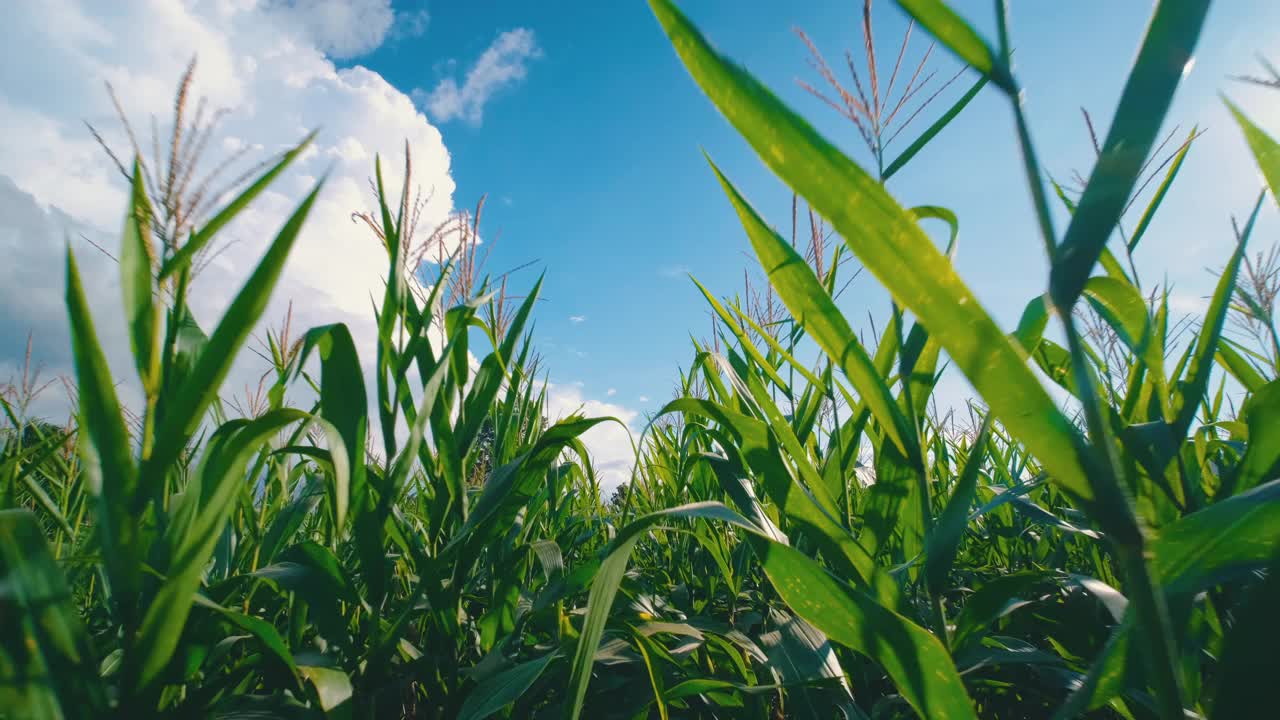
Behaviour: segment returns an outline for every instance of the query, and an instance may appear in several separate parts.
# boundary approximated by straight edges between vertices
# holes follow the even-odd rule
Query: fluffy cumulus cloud
[[[453,77],[445,77],[429,92],[418,90],[415,95],[424,105],[433,120],[443,122],[460,119],[473,125],[480,125],[485,107],[498,92],[517,83],[526,77],[530,61],[542,56],[533,31],[524,27],[501,33],[468,70],[462,82]]]
[[[452,212],[455,187],[442,135],[408,96],[365,67],[337,68],[331,57],[363,53],[396,36],[402,19],[410,32],[421,32],[426,15],[396,17],[386,1],[222,0],[176,3],[165,0],[130,0],[106,4],[85,0],[50,0],[9,6],[0,29],[0,45],[27,62],[0,64],[0,125],[14,142],[0,143],[0,308],[0,382],[21,367],[27,331],[35,331],[35,356],[48,376],[70,372],[69,338],[63,302],[66,245],[75,250],[103,344],[122,381],[131,376],[115,262],[93,245],[116,254],[126,198],[126,183],[83,124],[86,120],[102,131],[106,142],[127,160],[131,146],[102,83],[111,83],[148,156],[151,152],[151,116],[157,118],[162,139],[168,131],[177,81],[193,55],[199,57],[188,113],[203,95],[209,110],[227,108],[198,176],[232,153],[247,149],[247,162],[264,159],[294,145],[314,127],[321,130],[313,147],[222,234],[229,243],[196,280],[192,303],[198,322],[210,330],[290,213],[323,176],[327,178],[264,317],[277,321],[292,299],[294,330],[341,321],[351,327],[366,366],[372,364],[375,332],[369,302],[381,294],[386,255],[368,230],[352,221],[351,213],[372,208],[369,184],[375,153],[383,155],[387,185],[399,187],[405,141],[413,150],[413,179],[427,198],[419,226],[432,227]],[[264,367],[246,351],[223,390],[224,398],[255,382]],[[120,388],[126,404],[137,396],[126,381]]]
[[[338,58],[354,58],[373,51],[389,38],[396,39],[417,37],[425,33],[430,17],[425,9],[398,11],[392,8],[391,0],[268,0],[266,6],[279,22],[279,26],[293,32],[301,33],[311,43],[331,57]]]
[[[250,158],[263,159],[298,142],[312,127],[323,129],[314,147],[224,233],[230,244],[198,278],[192,307],[206,326],[217,318],[291,211],[324,174],[329,177],[280,282],[267,317],[279,317],[287,300],[295,299],[295,326],[347,321],[366,344],[373,334],[369,296],[379,294],[386,260],[375,238],[351,221],[351,212],[371,207],[368,183],[374,153],[397,157],[406,139],[413,150],[415,181],[432,193],[423,213],[428,227],[451,211],[454,188],[449,155],[440,134],[404,94],[364,67],[337,69],[315,37],[279,31],[283,12],[279,4],[234,0],[187,3],[141,0],[112,4],[109,13],[97,2],[61,0],[17,5],[0,28],[0,44],[30,59],[36,78],[9,64],[0,69],[0,125],[25,140],[0,146],[0,237],[16,238],[0,286],[15,322],[39,323],[44,344],[61,343],[38,351],[56,356],[65,351],[65,333],[44,332],[45,305],[60,303],[64,237],[76,248],[85,276],[107,279],[117,272],[112,261],[83,241],[89,239],[114,252],[123,215],[124,181],[81,122],[85,119],[103,131],[106,141],[127,158],[130,146],[102,83],[110,82],[149,155],[151,115],[160,119],[160,135],[166,134],[177,80],[193,54],[199,58],[188,113],[202,95],[212,108],[228,108],[201,174],[214,166],[226,153],[248,147]],[[119,303],[116,290],[91,298],[106,318]],[[23,288],[18,279],[23,273],[43,279],[41,286]],[[12,357],[14,342],[5,339],[4,353]]]
[[[621,422],[600,423],[583,434],[583,441],[591,454],[593,465],[599,477],[603,493],[607,498],[614,489],[628,480],[636,459],[632,444],[632,439],[639,440],[635,424],[640,415],[637,411],[615,403],[600,401],[586,396],[580,383],[559,384],[547,383],[548,398],[546,413],[549,420],[557,421],[575,413],[589,417],[611,417]]]
[[[343,58],[359,56],[377,48],[387,35],[396,16],[389,0],[280,0],[268,4],[281,21],[281,26],[302,31],[315,46],[333,57]]]
[[[89,239],[100,244],[106,242],[104,234],[59,210],[41,205],[34,196],[20,189],[9,176],[0,175],[0,255],[6,261],[0,268],[0,305],[7,310],[0,314],[0,387],[10,383],[21,386],[24,374],[31,388],[44,388],[26,409],[27,415],[60,421],[66,417],[68,398],[64,386],[57,381],[59,375],[68,375],[72,364],[63,288],[63,252],[68,238]],[[123,313],[99,313],[96,319],[97,331],[107,354],[118,362],[125,362],[129,352]],[[87,272],[81,277],[87,295],[104,303],[115,301],[118,307],[119,288],[114,272]],[[124,383],[117,389],[126,406],[139,407],[142,399],[135,384]],[[32,341],[31,365],[27,367],[26,342],[29,335]]]

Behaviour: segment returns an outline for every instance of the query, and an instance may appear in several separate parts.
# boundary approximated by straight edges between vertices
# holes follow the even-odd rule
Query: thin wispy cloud
[[[425,9],[409,11],[397,11],[393,26],[390,33],[391,39],[395,41],[420,37],[425,34],[430,22],[430,13]]]
[[[689,266],[682,264],[675,264],[662,267],[659,271],[659,276],[666,278],[681,278],[687,276],[692,270]]]
[[[580,324],[586,321],[586,316],[582,315],[572,315],[568,318],[571,323]]]
[[[418,89],[413,94],[426,109],[431,119],[436,122],[447,122],[458,119],[473,125],[481,124],[485,107],[497,93],[518,83],[527,76],[529,62],[542,55],[533,31],[525,27],[502,32],[467,71],[461,84],[455,77],[444,77],[430,93]]]
[[[281,27],[298,30],[312,43],[330,57],[344,59],[364,55],[381,46],[386,39],[406,39],[418,37],[425,33],[429,20],[427,10],[398,11],[392,8],[391,0],[269,0],[264,6],[281,21]]]
[[[616,389],[611,387],[612,388],[608,388],[606,392],[606,396],[610,397],[615,396],[617,392]]]

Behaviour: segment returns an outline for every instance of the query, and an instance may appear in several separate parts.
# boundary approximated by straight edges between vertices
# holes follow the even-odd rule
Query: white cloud
[[[42,207],[31,194],[22,191],[9,177],[0,174],[0,256],[7,260],[0,278],[0,306],[8,309],[0,318],[0,386],[21,375],[28,333],[32,333],[32,366],[43,367],[42,382],[71,372],[70,338],[63,289],[64,252],[68,241],[76,248],[81,268],[101,266],[102,255],[81,238],[86,237],[99,244],[107,243],[106,236],[53,208]],[[128,356],[128,342],[122,312],[95,314],[95,326],[101,344],[108,356],[123,363]],[[115,273],[82,272],[82,281],[87,297],[103,299],[96,307],[118,307],[121,300]],[[52,387],[31,407],[31,415],[60,421],[68,410],[62,387]],[[119,390],[126,405],[140,399],[133,386],[123,385]]]
[[[568,318],[571,323],[578,324],[585,322],[587,318],[582,315],[572,315]]]
[[[681,264],[663,266],[659,271],[659,275],[665,278],[684,278],[693,271],[689,266]]]
[[[338,70],[324,50],[351,40],[279,33],[281,4],[265,8],[254,0],[218,0],[194,6],[157,0],[133,0],[98,18],[93,0],[63,0],[59,2],[18,4],[0,25],[0,45],[31,61],[28,70],[0,63],[0,126],[24,140],[0,145],[0,293],[0,383],[19,371],[27,330],[36,328],[35,355],[49,379],[72,370],[64,300],[64,255],[67,242],[74,246],[99,333],[126,406],[139,407],[120,304],[117,266],[84,239],[115,253],[127,195],[124,183],[80,121],[84,117],[100,128],[114,148],[127,148],[101,81],[111,80],[136,128],[147,131],[149,114],[168,119],[177,80],[193,52],[199,57],[193,94],[209,96],[212,107],[232,107],[211,144],[210,167],[227,154],[248,146],[259,159],[293,144],[312,127],[323,128],[313,152],[308,153],[225,232],[236,242],[195,281],[193,312],[209,331],[287,216],[321,175],[328,180],[293,252],[264,318],[278,321],[289,298],[295,298],[293,328],[345,321],[351,328],[366,368],[374,362],[374,332],[369,297],[380,295],[386,255],[372,237],[349,218],[352,211],[370,208],[368,181],[375,153],[382,153],[387,186],[399,186],[400,149],[407,138],[413,149],[413,177],[432,195],[420,224],[431,227],[450,213],[455,185],[450,173],[450,157],[437,130],[406,95],[363,66]],[[583,436],[607,490],[626,480],[634,460],[626,427],[608,422]],[[578,409],[589,415],[612,415],[629,426],[639,414],[621,405],[585,399],[581,383],[549,387],[548,413],[560,417]],[[255,382],[264,367],[246,351],[222,389],[224,398]],[[56,385],[33,411],[58,420],[66,406]]]
[[[374,331],[369,298],[380,296],[386,255],[367,229],[352,223],[350,213],[371,207],[368,182],[375,153],[382,153],[387,185],[398,187],[403,143],[412,145],[414,181],[432,194],[420,224],[431,228],[451,211],[454,188],[449,155],[441,136],[407,96],[364,67],[337,69],[324,50],[350,39],[281,33],[282,8],[298,13],[301,3],[264,5],[252,0],[217,0],[196,4],[143,0],[114,3],[109,14],[91,0],[62,0],[9,7],[0,28],[0,45],[29,60],[30,69],[0,63],[0,126],[23,141],[0,144],[0,294],[8,315],[0,341],[0,364],[15,365],[28,324],[40,328],[35,351],[54,373],[68,370],[66,326],[62,308],[65,241],[73,242],[107,353],[119,378],[130,377],[115,264],[79,239],[82,234],[115,253],[127,195],[123,180],[80,122],[83,117],[99,127],[118,152],[128,147],[101,82],[110,80],[144,145],[150,147],[149,115],[168,121],[178,78],[194,53],[199,59],[192,96],[231,110],[213,138],[206,169],[240,147],[258,148],[250,156],[259,160],[294,144],[311,128],[322,128],[313,151],[306,154],[223,233],[234,243],[195,281],[192,303],[197,319],[208,331],[259,259],[266,245],[320,176],[329,178],[294,248],[265,317],[276,321],[290,298],[295,298],[294,328],[344,321],[351,327],[366,366],[374,362]],[[260,360],[245,352],[226,389],[232,391],[262,371]]]
[[[393,10],[391,0],[268,0],[266,6],[271,14],[278,18],[280,27],[288,31],[302,34],[305,39],[333,58],[352,58],[366,54],[381,46],[388,37],[407,38],[421,36],[425,31],[430,17],[425,10],[401,12]]]
[[[640,402],[645,403],[649,402],[649,397],[645,396],[646,395],[642,395],[638,398]]]
[[[419,37],[425,34],[430,20],[430,13],[425,9],[410,11],[397,11],[394,23],[391,30],[391,40],[410,39]]]
[[[612,388],[608,388],[606,392],[606,396],[611,397],[615,395],[616,395],[616,389],[611,387]]]
[[[473,125],[480,124],[485,106],[495,94],[525,78],[528,62],[542,56],[533,31],[526,28],[519,28],[502,32],[469,69],[461,86],[455,77],[444,77],[430,93],[417,89],[414,94],[424,105],[433,121],[444,122],[459,118]]]
[[[1174,316],[1190,315],[1200,318],[1208,311],[1209,298],[1175,291],[1169,295],[1169,308]]]
[[[612,417],[618,419],[623,425],[613,422],[600,423],[584,433],[582,439],[591,454],[593,465],[600,480],[602,493],[607,498],[614,488],[624,483],[629,479],[636,458],[631,444],[633,436],[638,441],[638,434],[632,424],[640,415],[637,411],[617,404],[587,398],[583,393],[581,383],[557,384],[548,383],[546,414],[550,420],[557,421],[575,413],[591,417]]]

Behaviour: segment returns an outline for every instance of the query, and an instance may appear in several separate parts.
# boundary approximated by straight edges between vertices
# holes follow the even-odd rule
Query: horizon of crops
[[[0,718],[194,717],[879,718],[1239,718],[1265,715],[1280,596],[1280,341],[1275,321],[1276,251],[1256,251],[1255,219],[1280,196],[1280,144],[1227,102],[1270,190],[1241,200],[1244,222],[1223,224],[1233,242],[1205,316],[1186,328],[1171,316],[1167,287],[1142,283],[1132,254],[1141,242],[1198,135],[1194,128],[1162,163],[1161,127],[1207,11],[1207,0],[1159,1],[1090,175],[1072,190],[1044,177],[1022,109],[1002,0],[994,44],[938,0],[898,0],[914,21],[979,75],[969,89],[896,156],[886,150],[904,123],[869,58],[871,96],[843,89],[809,46],[876,163],[869,170],[849,159],[743,69],[718,53],[670,0],[649,3],[695,83],[797,198],[789,240],[759,215],[709,157],[709,174],[735,210],[768,286],[728,299],[697,283],[716,320],[713,338],[695,342],[675,396],[644,428],[631,481],[605,500],[581,434],[611,418],[548,419],[531,321],[542,281],[515,303],[503,278],[485,278],[473,246],[481,208],[458,224],[464,239],[425,284],[417,275],[416,202],[407,165],[402,189],[384,188],[381,159],[374,164],[376,211],[359,216],[388,256],[374,358],[362,358],[345,324],[267,332],[264,384],[251,406],[229,406],[218,392],[260,321],[291,247],[301,240],[322,180],[297,206],[221,318],[198,324],[188,306],[191,279],[228,224],[308,147],[310,136],[240,184],[227,206],[193,214],[158,157],[117,164],[130,185],[117,261],[134,368],[108,366],[96,328],[106,309],[88,307],[72,249],[66,250],[66,299],[75,365],[76,416],[66,428],[29,418],[6,399],[0,485]],[[995,323],[951,265],[964,219],[940,206],[900,207],[884,183],[909,162],[928,163],[928,144],[984,89],[1009,99],[1028,182],[1051,272],[1045,294],[1029,299],[1012,334]],[[870,345],[857,336],[836,301],[855,260],[887,289],[894,303]],[[977,391],[962,423],[932,410],[941,373],[962,373]],[[135,418],[121,407],[114,381],[133,372],[146,400]],[[796,239],[799,199],[811,209],[809,240]],[[925,233],[923,222],[948,228],[945,252]],[[1055,228],[1052,204],[1069,212],[1066,228]],[[872,49],[870,2],[863,13],[868,54]],[[1044,384],[1069,397],[1069,416]]]

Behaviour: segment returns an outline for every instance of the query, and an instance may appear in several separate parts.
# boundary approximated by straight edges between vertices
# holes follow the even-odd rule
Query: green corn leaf
[[[1275,202],[1280,206],[1280,144],[1255,125],[1241,110],[1224,97],[1224,101],[1240,127],[1243,133],[1257,164],[1265,179]]]
[[[953,259],[958,250],[957,242],[959,230],[958,218],[952,210],[939,206],[916,206],[907,211],[918,220],[923,219],[934,219],[942,221],[949,227],[949,238],[945,253],[949,259]]]
[[[847,577],[866,586],[880,588],[879,574],[872,556],[833,518],[827,513],[801,483],[797,482],[781,458],[778,445],[763,422],[732,411],[712,402],[694,398],[677,398],[658,411],[658,416],[677,411],[704,416],[714,420],[730,433],[733,447],[746,465],[741,469],[744,474],[748,470],[763,481],[765,492],[782,513],[822,549],[825,559]]]
[[[800,254],[788,243],[766,225],[712,162],[712,168],[734,206],[770,281],[792,314],[834,362],[840,366],[895,445],[908,457],[917,457],[919,453],[914,430],[902,414],[882,377],[877,374],[872,360],[831,298]]]
[[[982,465],[986,457],[991,430],[992,420],[987,415],[971,447],[952,495],[927,540],[925,564],[925,579],[931,594],[937,595],[946,589],[946,581],[954,564],[963,535],[969,520],[969,511],[976,497],[977,482]]]
[[[1047,327],[1049,315],[1049,301],[1047,294],[1035,297],[1026,305],[1013,336],[1025,352],[1032,352],[1039,344]]]
[[[566,718],[578,718],[596,648],[604,630],[604,623],[632,549],[644,532],[659,522],[676,519],[702,519],[726,522],[749,532],[749,540],[776,590],[796,613],[833,640],[862,653],[884,667],[905,699],[925,718],[977,718],[956,669],[942,644],[927,631],[880,605],[877,601],[832,577],[808,556],[786,545],[772,542],[744,518],[719,503],[694,503],[645,515],[620,531],[599,571],[588,600],[587,613],[574,662],[569,687],[575,702],[567,707]]]
[[[545,275],[540,275],[538,279],[514,315],[508,329],[506,337],[502,339],[499,349],[501,357],[504,363],[509,363],[516,343],[524,332],[524,328],[532,311],[534,305],[539,298],[542,285]],[[510,374],[509,368],[506,373]]]
[[[465,457],[471,450],[484,422],[490,415],[495,400],[504,380],[502,359],[495,353],[485,357],[472,380],[471,387],[462,406],[461,422],[455,433],[455,452],[461,457]]]
[[[346,325],[341,323],[314,328],[307,332],[295,361],[294,377],[300,374],[312,350],[318,351],[321,363],[320,412],[337,430],[347,451],[347,465],[350,469],[350,486],[336,484],[331,490],[335,525],[340,531],[344,526],[350,501],[365,502],[365,483],[366,479],[365,448],[368,429],[368,404],[363,374],[354,342]]]
[[[697,503],[647,515],[630,523],[620,531],[613,541],[592,582],[587,601],[586,612],[572,661],[564,715],[567,720],[577,720],[581,713],[594,662],[611,608],[634,547],[646,530],[663,518],[715,518],[749,527],[749,523],[738,514],[718,503]]]
[[[748,373],[745,383],[749,393],[763,412],[768,423],[786,456],[790,458],[792,466],[798,471],[800,479],[821,507],[832,517],[838,517],[840,513],[836,500],[821,477],[810,456],[781,411],[769,396],[768,392],[761,380],[753,374]]]
[[[883,187],[821,137],[745,71],[717,55],[683,15],[666,0],[653,0],[652,6],[690,72],[713,101],[756,150],[762,159],[833,224],[866,267],[926,326],[978,390],[1001,422],[1040,459],[1058,483],[1082,501],[1093,498],[1080,437],[1027,368],[1025,357],[986,314],[950,264],[921,231],[912,217],[887,194]],[[764,262],[766,269],[777,272],[778,262]]]
[[[788,542],[786,535],[772,522],[756,496],[753,486],[742,467],[741,460],[735,457],[731,460],[714,454],[704,452],[701,456],[711,467],[726,494],[738,505],[742,513],[766,535],[772,540],[779,542]],[[721,444],[731,454],[737,452],[732,450],[733,446],[728,437],[709,429],[705,432],[717,441],[724,440]]]
[[[249,633],[258,640],[274,659],[296,679],[299,671],[292,654],[274,626],[263,620],[225,607],[214,602],[200,592],[193,596],[194,605],[218,614],[233,625]]]
[[[298,410],[280,409],[268,413],[257,420],[227,423],[211,439],[199,471],[203,498],[190,492],[184,495],[183,502],[198,506],[188,513],[194,520],[184,535],[172,538],[174,544],[168,576],[161,585],[143,619],[129,665],[136,668],[136,687],[145,688],[155,681],[167,665],[178,643],[207,561],[217,542],[235,499],[249,462],[261,450],[264,443],[285,427],[296,422],[311,420],[311,416]]]
[[[6,478],[15,483],[20,481],[25,489],[36,501],[51,521],[57,524],[67,538],[74,538],[76,534],[59,505],[49,494],[38,475],[42,474],[41,470],[65,445],[71,436],[64,432],[53,433],[34,444],[23,448],[20,453],[0,458],[0,478]],[[9,403],[0,401],[14,428],[22,427],[23,423],[16,418]],[[0,455],[5,447],[0,443]],[[3,503],[11,502],[0,498]]]
[[[902,695],[923,718],[977,718],[963,684],[945,648],[931,633],[881,605],[870,597],[837,580],[812,560],[793,548],[769,542],[758,536],[751,536],[750,541],[775,588],[792,609],[833,640],[869,657],[885,669]]]
[[[152,213],[144,184],[145,180],[139,161],[135,160],[132,173],[132,196],[124,227],[123,240],[119,261],[124,305],[128,322],[131,346],[140,380],[149,393],[154,392],[160,360],[158,344],[159,336],[159,307],[154,301],[151,225]]]
[[[665,685],[662,668],[657,666],[657,660],[662,656],[662,649],[655,640],[641,632],[633,632],[632,635],[646,668],[653,691],[654,700],[658,710],[660,720],[669,720],[670,715],[663,699],[665,692]]]
[[[1280,481],[1274,480],[1186,516],[1163,529],[1151,546],[1156,574],[1167,592],[1173,594],[1196,593],[1229,572],[1242,572],[1265,564],[1280,545],[1280,534],[1275,533],[1276,523],[1280,523]]]
[[[1195,352],[1190,361],[1187,381],[1180,387],[1175,402],[1176,418],[1173,429],[1174,437],[1181,438],[1185,436],[1194,419],[1202,397],[1206,392],[1234,291],[1239,270],[1249,240],[1265,196],[1264,191],[1258,197],[1247,223],[1241,232],[1237,248],[1223,269],[1195,345]]]
[[[756,321],[738,307],[734,305],[731,309],[736,317],[740,320],[747,323],[767,345],[811,384],[818,387],[824,387],[828,384],[823,382],[781,345],[778,340],[764,330]]]
[[[958,655],[976,646],[995,621],[1034,603],[1026,599],[1033,589],[1045,584],[1053,577],[1050,571],[1025,571],[993,578],[985,583],[966,599],[964,606],[956,618],[952,645],[954,653]]]
[[[201,421],[204,414],[214,399],[239,350],[260,319],[290,251],[323,184],[323,178],[288,220],[201,350],[189,377],[177,391],[176,399],[166,415],[165,422],[156,440],[155,451],[142,470],[142,484],[145,489],[159,485],[172,464],[179,456]]]
[[[787,695],[786,716],[825,720],[832,717],[865,718],[855,704],[842,667],[828,638],[802,618],[780,611],[771,609],[769,614],[770,625],[776,624],[777,629],[759,635],[757,641],[768,656],[770,668],[781,683],[791,688]],[[820,682],[828,687],[805,687]]]
[[[1152,220],[1177,175],[1194,140],[1198,134],[1198,127],[1194,127],[1181,148],[1176,154],[1164,178],[1149,202],[1142,215],[1137,226],[1128,241],[1128,249],[1130,253],[1134,251],[1149,227]]]
[[[0,712],[8,717],[56,720],[67,718],[96,718],[107,714],[107,699],[90,643],[72,595],[34,516],[26,510],[0,510],[0,609],[5,613],[0,628],[0,669],[4,669],[4,682],[0,684]]]
[[[615,418],[604,417],[587,419],[571,416],[548,429],[529,452],[514,461],[494,470],[467,520],[451,541],[445,552],[475,540],[475,535],[486,535],[493,526],[503,527],[504,523],[496,521],[508,513],[514,514],[516,508],[532,496],[540,476],[570,442],[596,425],[609,421],[622,423]]]
[[[483,720],[499,712],[516,701],[528,691],[553,661],[559,656],[559,652],[550,652],[538,658],[520,663],[481,682],[469,693],[458,714],[458,720]]]
[[[909,162],[951,122],[977,95],[991,79],[989,75],[984,74],[978,80],[967,92],[927,129],[905,150],[894,159],[882,173],[882,178],[885,182]]]
[[[360,507],[354,521],[354,533],[363,576],[368,588],[367,598],[372,606],[379,608],[384,598],[389,577],[386,566],[385,544],[387,527],[395,526],[386,522],[414,465],[418,460],[418,452],[428,424],[443,404],[443,396],[447,393],[446,382],[451,365],[447,360],[453,346],[466,331],[467,324],[463,323],[450,334],[439,362],[431,366],[419,365],[422,376],[421,404],[411,425],[408,441],[393,460],[384,480],[376,483],[371,475],[369,484],[379,489],[378,505]]]
[[[901,358],[900,376],[908,379],[907,388],[910,392],[912,420],[919,424],[926,414],[929,401],[933,395],[934,387],[941,377],[938,367],[941,357],[941,347],[920,323],[914,323],[907,338]],[[900,391],[900,406],[906,408],[907,392]]]
[[[769,361],[763,356],[742,327],[736,322],[734,316],[729,313],[710,291],[694,278],[690,277],[722,322],[724,327],[730,330],[738,342],[741,349],[760,369],[770,381],[785,392],[789,391],[789,384],[778,375],[777,371]]]
[[[1280,524],[1280,480],[1273,481],[1216,503],[1183,518],[1162,529],[1148,549],[1152,557],[1152,573],[1159,579],[1165,594],[1186,598],[1233,577],[1239,577],[1265,566],[1280,549],[1280,535],[1274,531]],[[1122,692],[1127,674],[1126,662],[1133,631],[1133,607],[1093,664],[1083,685],[1057,713],[1058,718],[1075,717],[1086,709],[1098,708]]]
[[[1217,350],[1216,359],[1221,366],[1249,392],[1256,392],[1267,382],[1252,363],[1235,349],[1233,341],[1225,337],[1221,339]]]
[[[291,542],[305,520],[319,503],[327,491],[322,478],[312,477],[289,502],[274,515],[262,536],[259,555],[259,559],[262,564],[269,564],[274,560],[278,552]]]
[[[1139,53],[1127,81],[1099,157],[1055,256],[1051,273],[1051,292],[1055,303],[1064,313],[1073,307],[1118,222],[1154,144],[1179,82],[1194,51],[1209,5],[1209,0],[1162,0],[1157,5]]]
[[[285,592],[292,593],[307,605],[319,631],[330,643],[349,649],[351,641],[347,620],[342,614],[339,603],[361,604],[354,588],[343,572],[336,557],[326,548],[311,542],[304,542],[287,549],[275,563],[260,568],[251,573],[251,577],[269,579]]]
[[[1280,380],[1268,383],[1250,396],[1242,409],[1241,414],[1249,429],[1249,444],[1233,478],[1220,489],[1218,495],[1224,498],[1250,489],[1265,481],[1275,479],[1280,472]]]
[[[1127,282],[1110,277],[1092,277],[1087,282],[1082,292],[1094,310],[1116,330],[1117,334],[1133,354],[1144,362],[1147,368],[1163,382],[1164,375],[1163,358],[1163,347],[1156,341],[1147,303],[1135,287]]]
[[[302,665],[298,669],[314,693],[316,701],[327,717],[350,717],[351,711],[353,689],[350,677],[343,671],[333,668]]]
[[[97,337],[73,252],[68,246],[66,300],[72,335],[72,345],[79,395],[80,423],[86,433],[79,445],[89,486],[97,497],[97,510],[105,564],[125,620],[130,618],[133,599],[139,588],[140,579],[137,559],[141,551],[137,516],[148,499],[138,492],[137,471],[111,373]]]
[[[561,578],[564,573],[564,564],[563,555],[559,545],[554,540],[541,540],[531,544],[530,548],[538,559],[543,571],[545,580],[549,583]]]
[[[191,314],[189,307],[184,304],[180,307],[174,307],[167,313],[166,324],[165,354],[162,360],[162,375],[163,387],[157,401],[157,425],[165,424],[171,406],[176,398],[176,389],[182,387],[190,377],[203,350],[209,339]]]
[[[923,518],[906,505],[916,495],[913,488],[919,473],[891,444],[882,443],[877,447],[874,466],[876,482],[871,487],[861,508],[863,527],[857,541],[873,557],[881,553],[888,545],[893,536],[899,532],[912,535],[913,542],[924,536]],[[908,510],[904,519],[904,507]]]
[[[1280,605],[1280,554],[1269,565],[1265,579],[1252,590],[1240,609],[1234,613],[1235,620],[1224,644],[1220,668],[1222,674],[1210,715],[1213,720],[1249,717],[1274,702],[1270,689],[1275,677],[1269,673],[1275,648],[1280,641],[1280,616],[1275,611]]]

